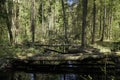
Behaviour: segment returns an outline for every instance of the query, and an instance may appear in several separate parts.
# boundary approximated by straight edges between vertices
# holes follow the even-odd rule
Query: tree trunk
[[[110,14],[109,19],[109,30],[108,35],[109,41],[111,38],[111,33],[112,23],[113,11],[113,2],[114,1],[110,0],[110,6],[109,4],[110,9],[110,13],[108,14]]]
[[[64,35],[65,39],[65,44],[69,43],[68,42],[67,35],[67,27],[66,16],[65,12],[64,1],[62,0],[62,7],[63,15],[64,27],[64,33],[65,37]]]
[[[6,5],[6,14],[7,12],[6,21],[7,27],[9,35],[10,44],[14,43],[13,42],[13,38],[12,27],[12,10],[13,4],[12,3],[14,2],[10,1],[7,3],[8,7]]]
[[[64,31],[64,43],[67,44],[68,44],[67,31],[67,26],[66,17],[64,4],[64,0],[60,1],[62,2],[62,8],[63,14],[63,18],[64,24],[63,22],[64,25],[64,29],[63,27]],[[68,49],[68,47],[63,47],[65,53]]]
[[[81,14],[83,15],[82,18],[82,34],[81,38],[82,36],[81,40],[82,38],[81,42],[81,46],[84,48],[86,45],[86,30],[85,32],[86,28],[87,25],[86,24],[87,11],[87,6],[88,0],[82,0],[83,13]]]
[[[16,20],[15,25],[16,28],[15,33],[15,43],[18,43],[18,39],[19,27],[19,0],[17,0],[16,7],[16,13],[15,11],[16,17],[15,15],[16,19],[14,20]]]
[[[42,15],[41,13],[42,19],[42,34],[43,38],[45,34],[45,30],[44,21],[45,23],[44,16],[44,1],[43,0],[41,1],[41,5],[42,9],[41,7],[42,11]]]
[[[110,20],[109,24],[110,22],[109,27],[109,39],[111,39],[111,35],[112,23],[112,19],[113,15],[112,17],[112,12],[111,10],[111,14],[109,22]]]
[[[96,5],[95,1],[97,0],[94,0],[93,7],[93,25],[92,38],[92,42],[90,43],[94,44],[95,39],[95,35],[96,25]]]
[[[31,0],[31,26],[32,38],[32,44],[34,44],[35,36],[35,19],[34,21],[35,17],[35,11],[34,7],[35,3],[35,0]]]
[[[102,27],[102,12],[101,14],[102,10],[101,8],[100,11],[100,18],[99,22],[100,20],[99,31],[99,39],[101,37],[101,33]]]
[[[103,20],[103,24],[102,35],[100,41],[103,41],[104,39],[106,26],[106,0],[105,0],[104,5],[104,13]]]
[[[7,19],[6,23],[7,21],[7,26],[9,35],[10,43],[11,45],[13,42],[13,36],[12,32],[11,27],[12,26],[10,21]]]

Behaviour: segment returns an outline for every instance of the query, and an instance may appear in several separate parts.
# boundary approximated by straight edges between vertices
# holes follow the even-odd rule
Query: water
[[[36,80],[34,78],[34,74],[30,73],[31,79],[32,80]]]
[[[77,80],[77,79],[75,74],[61,74],[63,75],[57,74],[59,75],[51,74],[38,74],[40,76],[36,78],[38,79],[37,80],[39,80],[38,78],[40,78],[40,80],[72,80]],[[31,78],[30,80],[35,80],[37,79],[34,79],[34,74],[30,74]]]
[[[12,78],[11,74],[10,76],[7,74],[8,75],[4,74],[0,74],[0,80],[105,80],[105,76],[103,75],[99,76],[95,74],[93,75],[86,75],[72,74],[40,74],[36,73],[35,76],[36,74],[36,78],[33,73],[29,73],[21,72],[20,73],[18,72],[14,74],[14,78]],[[117,78],[113,75],[114,76],[110,76],[106,79],[109,80],[120,80],[120,79],[119,75]]]
[[[64,74],[66,75],[62,75],[60,79],[61,80],[76,80],[76,75],[74,74]]]
[[[62,75],[60,80],[76,80],[76,75],[74,74],[66,74]],[[73,67],[72,62],[70,61],[68,61],[69,66],[67,67]]]

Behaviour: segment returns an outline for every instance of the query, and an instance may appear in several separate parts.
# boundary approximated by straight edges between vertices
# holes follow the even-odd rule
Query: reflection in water
[[[64,74],[66,75],[62,75],[60,80],[76,80],[76,75],[74,74]],[[68,61],[69,66],[67,67],[73,67],[72,62],[70,61]]]
[[[20,75],[18,75],[18,80],[22,80],[22,76]]]
[[[32,72],[31,74],[30,72],[31,80],[36,80],[34,78],[34,74]]]
[[[35,73],[37,74],[33,73],[28,73],[22,72],[18,72],[14,74],[15,75],[10,77],[9,75],[1,74],[0,75],[0,80],[96,80],[96,79],[92,79],[88,78],[85,79],[84,77],[87,77],[85,76],[81,77],[83,76],[80,77],[82,78],[78,77],[78,74],[74,75],[75,74],[65,74],[67,75],[61,74],[41,74]],[[102,79],[97,79],[98,80],[104,80]],[[110,79],[108,80],[113,80],[111,79]],[[120,80],[120,79],[118,79],[116,80]],[[10,78],[13,77],[15,78]]]
[[[76,80],[76,75],[74,74],[65,74],[67,75],[62,75],[60,80]]]

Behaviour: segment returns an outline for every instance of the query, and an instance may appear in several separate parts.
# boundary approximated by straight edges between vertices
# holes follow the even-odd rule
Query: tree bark
[[[42,9],[41,7],[42,15],[41,13],[42,19],[42,26],[41,24],[42,28],[42,35],[44,38],[45,32],[45,25],[44,24],[45,22],[44,17],[45,19],[44,14],[44,1],[43,0],[41,1],[41,5]]]
[[[64,31],[64,43],[66,44],[70,43],[68,42],[67,33],[67,21],[66,23],[67,19],[66,21],[66,16],[64,4],[64,0],[60,1],[63,3],[61,3],[62,5],[63,17],[64,24],[63,22],[64,28],[63,27]],[[65,53],[68,49],[68,47],[63,47]]]
[[[82,0],[83,13],[81,14],[83,15],[82,18],[82,34],[81,38],[82,36],[81,40],[82,38],[81,42],[81,46],[84,48],[86,45],[86,31],[85,31],[87,26],[86,22],[87,12],[87,6],[88,0]]]
[[[113,12],[113,2],[114,1],[110,0],[110,6],[109,4],[110,9],[109,18],[109,24],[108,37],[110,41],[111,38],[111,34],[112,24]]]
[[[102,7],[101,7],[100,8],[100,18],[99,22],[100,20],[99,31],[99,39],[101,37],[102,27]],[[100,3],[101,5],[99,6],[102,6],[102,4],[101,0],[100,1]]]
[[[62,0],[62,7],[63,15],[64,27],[64,33],[65,37],[64,35],[65,39],[65,44],[69,43],[68,42],[67,35],[67,27],[66,16],[65,12],[64,1]]]
[[[7,3],[8,7],[6,5],[6,14],[7,14],[6,18],[6,22],[9,35],[9,38],[10,44],[13,44],[13,39],[12,26],[12,13],[13,15],[12,11],[13,3],[14,2],[10,1]]]
[[[13,36],[12,32],[11,27],[12,26],[10,21],[9,20],[8,18],[6,21],[7,22],[7,26],[9,35],[10,43],[11,45],[13,42]]]
[[[103,20],[103,24],[102,35],[100,41],[103,41],[105,36],[106,23],[106,0],[105,0],[104,5],[104,13]]]
[[[16,7],[15,18],[16,18],[15,21],[16,19],[15,24],[15,29],[16,27],[15,34],[15,43],[17,44],[18,43],[18,39],[19,27],[19,0],[17,0]]]
[[[31,26],[32,38],[32,44],[34,44],[35,36],[35,11],[34,6],[35,8],[34,4],[35,6],[35,0],[31,0]]]
[[[97,0],[94,0],[93,5],[93,25],[92,38],[92,42],[90,43],[94,44],[95,39],[95,35],[96,25],[96,5],[95,1]]]

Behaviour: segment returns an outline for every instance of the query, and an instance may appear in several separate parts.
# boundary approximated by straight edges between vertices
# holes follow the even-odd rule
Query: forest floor
[[[50,48],[52,47],[47,47],[48,52],[47,50],[46,52],[46,47],[37,46],[31,47],[24,45],[9,46],[7,45],[0,45],[1,46],[0,51],[0,57],[13,57],[24,58],[22,59],[29,57],[31,57],[35,55],[41,55],[45,54],[45,55],[50,53],[51,54],[58,54],[62,52],[64,51],[60,50],[62,49],[57,47],[57,48],[54,47]],[[78,51],[74,53],[74,52],[73,50],[72,54],[79,53],[84,53],[91,54],[95,53],[98,54],[96,53],[100,54],[98,53],[109,54],[113,54],[120,55],[120,41],[119,43],[115,42],[104,41],[104,42],[97,41],[94,45],[91,45],[84,49],[85,50],[80,49],[80,47],[75,48],[75,50],[79,50]],[[58,51],[59,53],[57,53]]]
[[[81,49],[81,48],[77,46],[78,47],[72,47],[69,49],[74,51],[70,53],[69,54],[69,50],[67,54],[65,53],[66,54],[60,53],[64,50],[60,49],[64,47],[63,46],[59,48],[60,47],[55,48],[57,47],[49,47],[34,46],[34,47],[23,45],[9,46],[11,45],[1,45],[0,52],[0,68],[2,64],[3,66],[3,62],[4,64],[6,60],[4,59],[8,59],[12,58],[13,59],[30,60],[28,59],[33,60],[49,60],[47,61],[52,60],[67,60],[65,61],[74,60],[81,60],[79,61],[86,59],[84,60],[89,59],[87,60],[92,59],[94,62],[96,59],[100,59],[103,58],[103,61],[106,56],[106,55],[111,57],[111,56],[115,59],[116,57],[120,57],[120,50],[118,48],[120,48],[118,44],[119,43],[109,42],[97,42],[93,45],[90,45],[85,48],[86,49]],[[116,47],[116,43],[117,44],[117,49],[119,50],[114,50],[114,48],[112,47]],[[112,49],[113,49],[113,51],[111,50]]]

